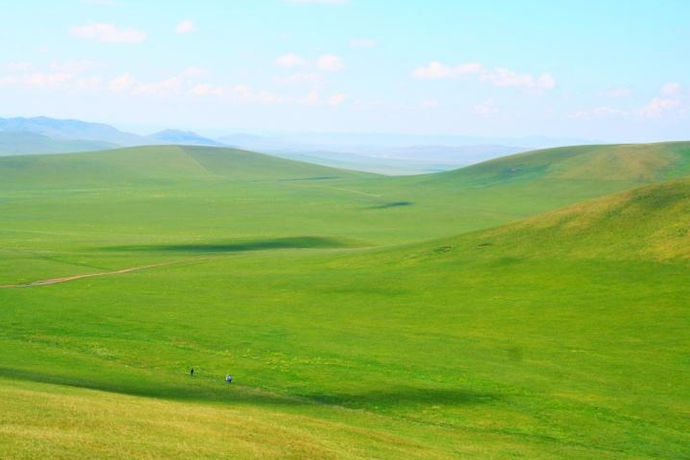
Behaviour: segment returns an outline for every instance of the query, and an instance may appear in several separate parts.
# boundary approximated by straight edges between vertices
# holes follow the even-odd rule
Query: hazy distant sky
[[[78,0],[0,0],[0,117],[42,115],[107,122],[122,126],[191,128],[202,132],[277,131],[406,132],[510,136],[534,134],[620,140],[690,139],[690,0],[494,1],[432,0],[229,0],[210,1]]]

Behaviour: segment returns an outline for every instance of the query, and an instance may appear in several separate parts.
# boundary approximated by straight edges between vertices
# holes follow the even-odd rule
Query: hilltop
[[[431,181],[464,184],[478,186],[487,186],[517,182],[538,181],[614,181],[640,184],[680,177],[690,174],[690,142],[670,142],[666,143],[574,146],[527,152],[491,160],[472,166],[427,177]]]
[[[160,146],[133,147],[97,152],[73,154],[17,156],[0,158],[0,177],[4,178],[4,185],[22,187],[33,183],[45,187],[52,185],[97,183],[102,186],[109,184],[144,182],[155,180],[175,180],[179,181],[216,180],[220,178],[253,179],[283,179],[306,178],[315,176],[344,177],[368,176],[366,173],[353,172],[279,158],[267,155],[228,148],[219,148],[188,146]]]

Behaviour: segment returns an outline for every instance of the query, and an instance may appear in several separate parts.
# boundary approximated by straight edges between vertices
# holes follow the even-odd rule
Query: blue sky
[[[99,121],[130,129],[187,128],[210,134],[244,132],[375,132],[496,136],[540,135],[622,141],[690,139],[690,2],[669,0],[645,1],[598,1],[310,0],[154,1],[114,0],[2,1],[0,42],[0,117],[42,115]]]

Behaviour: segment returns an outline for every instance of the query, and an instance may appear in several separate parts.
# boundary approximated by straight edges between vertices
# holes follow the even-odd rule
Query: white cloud
[[[294,67],[303,66],[307,63],[305,60],[299,56],[293,53],[288,53],[278,57],[275,61],[276,65],[283,67],[290,68]]]
[[[56,61],[46,66],[39,66],[24,62],[9,63],[8,68],[14,72],[2,78],[2,86],[19,85],[27,88],[42,89],[95,89],[100,83],[100,77],[92,76],[80,77],[80,74],[94,66],[94,62],[84,60],[80,61],[68,61],[60,62]]]
[[[60,71],[54,72],[33,71],[29,73],[17,73],[0,77],[0,86],[11,86],[18,85],[29,88],[40,89],[63,89],[68,87],[73,80],[75,75],[73,73]]]
[[[681,85],[676,82],[668,82],[660,87],[660,95],[651,99],[651,101],[645,106],[640,109],[638,113],[643,118],[653,119],[660,118],[666,113],[674,110],[680,108],[681,104]]]
[[[280,77],[275,79],[276,82],[283,84],[287,84],[291,85],[296,84],[301,84],[308,83],[312,84],[320,82],[322,78],[321,74],[313,72],[298,72],[284,77]]]
[[[676,82],[670,82],[663,84],[660,91],[662,95],[667,96],[676,96],[680,95],[681,89],[681,85]]]
[[[268,91],[256,91],[245,85],[240,84],[233,87],[230,94],[232,98],[241,102],[247,102],[265,104],[272,104],[282,102],[282,99]]]
[[[73,75],[69,73],[64,72],[50,73],[37,72],[26,75],[22,80],[25,85],[30,87],[45,88],[50,88],[61,87],[71,79]]]
[[[639,111],[640,116],[644,118],[660,118],[664,112],[680,106],[680,101],[676,99],[666,98],[654,97],[648,104]]]
[[[556,84],[554,77],[548,73],[543,73],[539,76],[535,76],[525,73],[518,73],[503,67],[497,67],[493,69],[485,69],[481,63],[466,63],[453,66],[449,66],[438,61],[432,61],[426,65],[413,70],[412,77],[418,79],[425,79],[429,80],[458,78],[467,75],[477,75],[481,81],[487,82],[499,87],[514,87],[526,89],[552,89]]]
[[[198,96],[214,96],[241,103],[274,104],[295,104],[307,106],[321,106],[326,105],[335,107],[343,104],[347,99],[347,95],[343,93],[336,93],[324,100],[317,90],[312,90],[302,97],[286,96],[281,95],[265,90],[256,90],[245,84],[239,84],[227,89],[222,86],[217,86],[207,83],[201,83],[191,88],[189,93]]]
[[[499,112],[494,103],[493,100],[489,99],[487,100],[475,105],[473,108],[473,112],[478,115],[487,116]]]
[[[202,83],[195,86],[191,89],[191,93],[198,96],[204,96],[209,95],[218,96],[222,96],[226,93],[224,87],[212,85],[208,83]]]
[[[499,67],[481,74],[481,80],[490,82],[494,85],[500,87],[514,87],[530,89],[552,89],[555,85],[555,80],[549,73],[544,73],[537,77],[535,77],[530,74],[523,74],[517,73],[505,68]]]
[[[605,117],[619,117],[636,116],[643,119],[656,119],[661,118],[668,113],[682,113],[682,100],[681,96],[682,88],[680,84],[676,82],[668,82],[661,86],[659,90],[659,94],[651,99],[647,104],[640,108],[635,110],[624,110],[608,106],[602,106],[587,110],[582,110],[571,114],[570,118],[584,119],[586,120]],[[628,96],[631,92],[626,88],[620,87],[618,88],[612,88],[604,93],[605,96],[612,97],[623,97]]]
[[[18,72],[5,76],[0,76],[0,86],[17,86],[42,90],[51,89],[83,91],[92,92],[98,90],[105,90],[111,92],[139,96],[153,96],[162,97],[180,94],[219,94],[219,87],[199,85],[198,78],[208,74],[208,70],[201,67],[189,67],[177,74],[158,81],[142,81],[135,78],[128,72],[115,76],[111,76],[104,80],[103,76],[88,71],[99,64],[95,61],[75,61],[53,62],[42,69],[25,66],[13,66],[17,69],[30,69],[26,72]]]
[[[183,81],[180,76],[176,76],[168,78],[159,81],[142,83],[137,83],[131,92],[134,95],[159,96],[157,97],[168,96],[177,93],[180,91]]]
[[[472,74],[479,74],[482,70],[482,65],[479,63],[474,63],[462,64],[452,67],[446,65],[437,61],[433,61],[425,66],[415,69],[412,73],[413,78],[420,79],[436,79],[455,78],[463,75]]]
[[[319,57],[314,65],[302,57],[293,53],[287,53],[275,59],[275,64],[281,67],[287,68],[304,67],[311,67],[315,66],[319,71],[334,72],[342,70],[345,66],[345,64],[342,58],[336,55],[330,54],[326,54]],[[294,74],[293,80],[318,79],[315,73],[301,73],[299,74]]]
[[[622,98],[627,97],[631,95],[631,90],[626,87],[614,87],[610,88],[604,92],[604,96],[610,98]]]
[[[93,23],[85,25],[72,27],[70,30],[71,35],[83,39],[88,39],[110,43],[139,43],[147,40],[147,33],[133,28],[119,28],[111,24],[101,23]]]
[[[108,89],[113,92],[120,92],[125,91],[131,88],[135,84],[134,80],[129,73],[125,73],[109,81],[108,85]]]
[[[239,103],[270,104],[292,104],[325,107],[333,107],[340,106],[350,100],[345,93],[333,92],[327,95],[321,93],[321,82],[324,77],[322,73],[316,71],[316,62],[303,64],[314,71],[295,72],[276,82],[291,83],[305,83],[307,90],[301,93],[295,93],[292,88],[285,94],[276,93],[266,90],[252,88],[246,85],[224,85],[204,80],[209,71],[201,67],[189,67],[174,75],[163,76],[160,80],[150,81],[142,80],[129,72],[100,75],[92,71],[94,67],[103,67],[102,62],[85,61],[76,61],[54,62],[43,66],[24,64],[15,64],[11,67],[16,71],[5,75],[0,75],[0,87],[18,87],[40,89],[56,89],[60,91],[81,91],[89,93],[98,92],[102,94],[112,93],[112,97],[177,97],[182,98],[201,97],[218,98],[224,101]],[[329,62],[327,67],[334,70],[341,67],[338,60]]]
[[[211,94],[217,94],[217,87],[213,87],[205,83],[197,83],[198,78],[208,74],[208,70],[201,67],[188,67],[176,75],[156,81],[147,82],[138,80],[134,78],[127,72],[109,81],[107,86],[110,91],[115,92],[126,92],[135,96],[145,96],[164,97],[179,94],[194,94],[198,95]]]
[[[323,71],[336,72],[342,70],[345,66],[344,61],[338,56],[331,54],[327,54],[319,57],[317,61],[317,68]]]
[[[592,114],[596,116],[618,116],[625,115],[628,113],[624,110],[623,110],[607,106],[600,106],[602,107],[597,107],[592,110]]]
[[[571,118],[589,120],[594,118],[609,117],[616,117],[629,115],[627,111],[615,108],[608,106],[601,106],[588,110],[584,110],[573,113],[568,116]]]
[[[338,106],[344,103],[347,98],[347,95],[342,93],[337,93],[339,94],[335,94],[328,98],[327,103],[328,105],[333,106]]]
[[[204,82],[198,82],[197,78],[208,73],[204,68],[190,67],[176,75],[158,81],[148,82],[142,82],[132,77],[129,73],[125,73],[109,81],[107,87],[110,91],[125,93],[133,96],[162,97],[190,95],[200,97],[217,97],[238,102],[249,103],[271,104],[285,102],[296,102],[278,96],[268,91],[254,90],[248,86],[241,84],[230,87]]]
[[[377,41],[372,39],[361,38],[359,39],[352,39],[349,43],[351,47],[356,48],[373,48],[377,46],[378,42]]]
[[[177,24],[175,31],[178,34],[184,34],[197,31],[198,29],[195,23],[190,20],[184,20]]]

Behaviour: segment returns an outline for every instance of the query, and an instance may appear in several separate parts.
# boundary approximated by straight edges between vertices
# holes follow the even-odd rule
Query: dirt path
[[[86,274],[76,275],[24,283],[20,284],[0,285],[0,289],[11,288],[22,288],[31,287],[52,285],[76,280],[86,278],[106,276],[124,274],[141,270],[180,263],[180,261],[170,262],[131,267],[123,269],[111,271]]]

